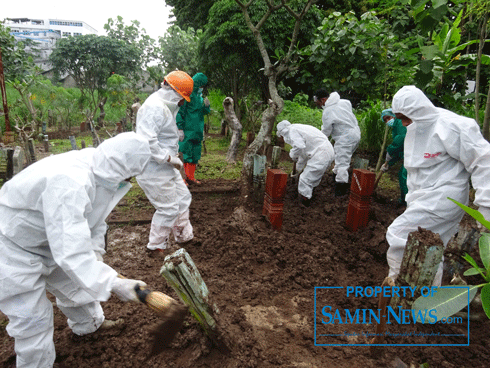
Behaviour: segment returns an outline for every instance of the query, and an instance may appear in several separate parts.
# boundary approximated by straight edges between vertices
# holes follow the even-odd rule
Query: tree
[[[104,26],[108,37],[118,40],[124,41],[137,48],[141,51],[141,67],[146,70],[148,64],[155,60],[155,40],[146,34],[146,30],[144,28],[140,28],[140,22],[136,20],[132,20],[130,25],[125,25],[122,17],[118,15],[116,20],[109,18],[107,23]]]
[[[179,26],[182,30],[187,30],[189,27],[195,29],[203,29],[205,24],[207,23],[208,14],[211,8],[216,1],[214,0],[193,0],[189,1],[173,0],[165,0],[166,4],[173,7],[172,12],[176,19],[175,24]]]
[[[384,95],[385,83],[393,83],[396,88],[409,79],[408,73],[404,74],[401,66],[411,64],[405,53],[406,47],[404,43],[398,41],[398,37],[394,34],[388,21],[376,17],[375,12],[367,12],[358,18],[352,11],[344,15],[334,12],[325,19],[315,35],[311,47],[309,62],[312,66],[313,71],[305,70],[302,76],[317,88],[324,86],[331,90],[337,91],[357,105],[359,101],[370,98],[377,99]]]
[[[112,74],[119,74],[125,76],[133,75],[138,71],[141,64],[141,51],[136,47],[124,41],[105,36],[90,35],[62,38],[57,43],[57,47],[49,57],[57,74],[67,73],[73,76],[82,93],[82,100],[88,99],[91,109],[90,118],[93,118],[102,101],[103,104],[106,99],[105,95],[107,80]]]
[[[490,5],[489,1],[477,0],[470,4],[469,9],[469,13],[475,16],[478,20],[479,38],[479,45],[478,49],[475,82],[475,118],[478,123],[479,121],[479,99],[480,83],[481,65],[484,64],[489,65],[490,63],[487,59],[490,57],[487,55],[483,55],[483,50],[488,34],[488,26],[490,9]],[[490,104],[490,84],[487,96],[487,101],[484,118],[483,129],[483,134],[486,140],[490,139],[489,129],[490,109],[489,102]]]
[[[244,99],[247,95],[252,104],[258,100],[267,101],[270,97],[268,81],[263,72],[264,63],[254,35],[246,23],[242,10],[234,0],[219,0],[211,7],[200,43],[199,50],[200,62],[212,83],[227,95],[233,98],[237,117],[240,121],[246,109]],[[271,59],[273,64],[286,55],[295,21],[285,7],[278,7],[260,27],[261,37],[265,48]],[[313,7],[305,16],[300,24],[295,49],[300,49],[309,44],[312,30],[316,28],[321,22],[321,12]],[[264,14],[268,12],[270,1],[252,1],[246,9],[252,24],[259,24]],[[295,70],[291,69],[286,73],[281,74],[277,82],[291,82],[286,87],[292,86],[296,88],[300,85],[294,78]],[[305,1],[295,1],[290,2],[295,6],[301,6]],[[299,54],[295,53],[295,60],[299,62]]]
[[[192,27],[188,28],[187,31],[183,30],[177,25],[173,25],[168,29],[166,34],[162,37],[159,37],[159,47],[156,51],[156,55],[157,59],[167,73],[168,73],[176,69],[186,71],[190,76],[200,71],[198,63],[198,44],[202,31],[200,30],[195,31]]]
[[[264,75],[267,79],[270,98],[267,108],[262,115],[262,121],[260,130],[255,139],[246,150],[243,161],[242,178],[243,187],[242,185],[243,194],[247,194],[251,184],[252,170],[253,161],[252,157],[270,136],[276,118],[280,113],[284,105],[284,101],[279,95],[277,87],[278,77],[296,68],[298,59],[298,38],[302,21],[314,2],[314,0],[302,1],[293,1],[289,2],[284,0],[274,5],[272,0],[267,0],[267,8],[263,13],[261,18],[256,24],[252,23],[249,10],[254,1],[252,0],[244,3],[239,0],[235,0],[242,12],[246,23],[254,37],[264,64]],[[289,25],[291,34],[287,49],[283,54],[279,54],[280,57],[276,63],[272,64],[270,56],[265,44],[262,36],[261,31],[265,24],[279,9],[286,10],[293,20]]]
[[[31,57],[25,51],[25,42],[16,42],[14,36],[10,35],[10,27],[5,26],[4,22],[0,22],[0,46],[2,50],[2,58],[5,77],[6,81],[11,81],[16,79],[20,80],[24,76],[31,73],[34,67],[34,64]]]

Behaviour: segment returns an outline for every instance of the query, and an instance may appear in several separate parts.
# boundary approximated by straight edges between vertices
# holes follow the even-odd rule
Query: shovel
[[[373,188],[373,192],[375,191],[381,178],[383,174],[383,171],[380,171],[377,176],[375,180]]]

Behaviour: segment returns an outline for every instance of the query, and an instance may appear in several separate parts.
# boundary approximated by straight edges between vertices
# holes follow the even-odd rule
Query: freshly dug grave
[[[373,200],[370,222],[366,228],[353,233],[345,228],[348,197],[335,198],[333,175],[327,174],[317,189],[310,208],[301,208],[298,203],[296,188],[289,183],[285,201],[282,231],[274,231],[261,214],[261,203],[257,202],[244,209],[238,209],[238,194],[236,182],[208,181],[198,188],[192,188],[193,198],[191,213],[196,239],[185,246],[198,268],[209,289],[211,299],[219,309],[219,321],[231,343],[231,353],[225,354],[214,348],[195,320],[189,316],[169,349],[145,362],[151,348],[150,330],[158,321],[156,315],[142,304],[124,303],[113,297],[103,305],[107,319],[125,319],[123,328],[74,339],[61,312],[55,307],[55,340],[58,367],[294,367],[390,367],[396,361],[417,366],[426,362],[431,367],[487,367],[490,356],[489,321],[485,318],[476,323],[471,322],[471,345],[467,347],[419,346],[383,347],[373,356],[367,346],[315,346],[315,286],[376,286],[381,284],[387,273],[385,232],[387,227],[403,210],[397,207],[397,192],[379,189]],[[108,252],[104,260],[126,277],[142,279],[153,289],[178,297],[158,273],[164,259],[147,255],[145,250],[152,210],[145,198],[137,198],[136,202],[123,201],[109,217]],[[321,294],[333,309],[377,308],[377,298],[336,298]],[[3,367],[15,367],[13,343],[2,326],[0,333],[0,361]],[[410,326],[412,331],[454,333],[468,327],[464,324],[455,326]],[[366,342],[362,338],[338,337],[334,341],[341,344]],[[387,339],[389,343],[414,343],[409,337],[401,340]],[[403,328],[393,325],[388,327],[390,332],[404,332]],[[338,325],[332,327],[332,331],[338,332],[348,328]],[[374,325],[357,327],[374,333]],[[321,325],[321,317],[317,317],[317,323]],[[427,337],[423,343],[432,343]]]

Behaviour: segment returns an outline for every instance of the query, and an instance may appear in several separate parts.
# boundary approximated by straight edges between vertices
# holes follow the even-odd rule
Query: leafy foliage
[[[285,100],[284,107],[281,113],[277,118],[278,121],[287,120],[294,124],[301,124],[310,125],[315,127],[321,130],[322,122],[322,110],[318,109],[312,109],[297,100],[293,101]],[[302,101],[300,96],[299,100]]]
[[[200,71],[197,59],[198,57],[198,43],[202,33],[201,29],[196,31],[192,28],[188,28],[187,30],[182,30],[178,25],[173,25],[168,30],[164,37],[159,37],[159,47],[156,51],[156,55],[166,74],[176,69],[183,70],[191,76]]]
[[[142,66],[147,67],[150,62],[154,59],[155,40],[146,34],[146,30],[144,28],[140,28],[140,22],[136,20],[131,21],[131,25],[125,25],[122,17],[117,15],[116,21],[109,17],[108,23],[104,25],[108,37],[118,40],[124,41],[140,50]]]
[[[385,127],[384,122],[380,119],[383,103],[379,100],[372,101],[370,100],[365,103],[366,108],[358,109],[356,114],[361,132],[361,136],[362,138],[359,147],[362,149],[373,152],[378,152],[383,143]]]
[[[373,12],[367,12],[358,19],[352,11],[344,15],[336,12],[324,19],[315,36],[311,48],[310,63],[314,64],[314,73],[305,72],[303,78],[311,83],[316,84],[318,88],[326,85],[328,89],[338,91],[344,98],[348,98],[355,106],[361,99],[372,98],[378,98],[382,96],[386,79],[391,77],[396,87],[405,83],[409,76],[400,73],[402,65],[407,64],[406,46],[399,42],[397,37],[386,20],[378,18]]]
[[[467,306],[476,295],[478,288],[482,287],[481,294],[482,306],[488,318],[490,319],[490,233],[482,233],[479,242],[479,254],[484,268],[480,267],[476,261],[467,253],[463,258],[473,267],[464,272],[465,276],[481,275],[485,282],[482,284],[474,286],[469,286],[469,294],[467,288],[454,289],[444,288],[437,291],[435,298],[428,298],[420,297],[414,303],[413,307],[416,311],[420,311],[434,309],[437,313],[438,320],[449,317],[460,310]],[[482,224],[486,229],[490,230],[490,221],[487,221],[481,213],[450,198],[448,198],[476,220]]]
[[[172,11],[176,19],[175,23],[181,28],[185,30],[189,28],[199,29],[203,29],[207,21],[208,14],[211,8],[216,1],[212,0],[192,0],[188,1],[170,0],[165,0],[165,3],[173,8]]]
[[[0,43],[5,79],[7,81],[21,80],[26,75],[32,73],[34,66],[33,59],[25,52],[25,44],[22,42],[15,42],[14,36],[10,35],[10,28],[5,25],[4,22],[0,22]]]
[[[107,87],[107,79],[114,73],[126,76],[136,73],[141,63],[141,51],[135,46],[124,41],[105,36],[98,36],[90,34],[75,37],[63,38],[58,41],[56,47],[52,54],[49,56],[57,75],[66,73],[72,75],[82,92],[82,97],[89,97],[94,113]]]

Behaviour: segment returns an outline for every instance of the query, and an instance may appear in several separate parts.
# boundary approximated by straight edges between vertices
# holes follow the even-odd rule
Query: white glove
[[[208,98],[206,96],[204,99],[204,104],[207,108],[208,107],[210,106],[210,102]]]
[[[386,172],[390,169],[389,168],[388,162],[386,162],[381,166],[380,171],[382,172]]]
[[[181,160],[176,156],[169,156],[168,161],[167,159],[168,163],[169,163],[177,169],[180,170],[182,168],[183,164]]]
[[[179,129],[178,132],[179,140],[181,143],[184,139],[185,137],[184,131]]]
[[[296,169],[300,174],[304,169],[305,167],[307,162],[304,158],[300,157],[299,157],[297,162],[296,163]]]
[[[485,219],[485,220],[490,221],[490,208],[486,207],[479,207],[478,211],[482,214]],[[488,229],[479,222],[477,220],[477,227],[480,232],[484,231],[485,232],[489,231]]]
[[[389,153],[386,153],[386,156],[385,161],[391,161],[392,158]]]
[[[103,262],[103,257],[102,253],[95,251],[94,252],[96,256],[97,260],[98,261]]]
[[[120,300],[125,302],[130,301],[139,302],[138,296],[135,290],[136,285],[139,285],[141,287],[145,287],[148,285],[144,282],[139,280],[128,279],[122,278],[117,277],[114,281],[112,285],[112,291]]]

